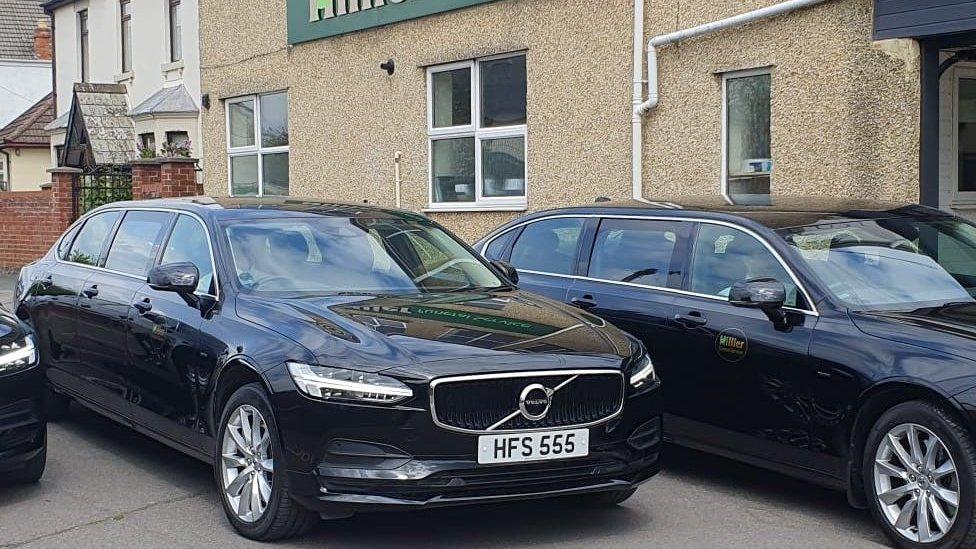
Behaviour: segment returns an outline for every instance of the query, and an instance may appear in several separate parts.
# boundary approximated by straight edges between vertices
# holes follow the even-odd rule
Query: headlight
[[[302,392],[314,398],[347,400],[369,403],[390,404],[399,402],[413,396],[412,390],[396,379],[386,376],[343,369],[310,365],[301,363],[288,363],[288,368],[292,378]]]
[[[630,383],[632,387],[639,388],[647,382],[652,381],[656,379],[656,375],[653,363],[650,358],[646,353],[642,358],[638,360],[633,369],[633,373],[630,378]]]
[[[12,373],[20,370],[24,370],[37,364],[37,353],[33,338],[27,335],[23,340],[5,345],[0,345],[0,375]]]

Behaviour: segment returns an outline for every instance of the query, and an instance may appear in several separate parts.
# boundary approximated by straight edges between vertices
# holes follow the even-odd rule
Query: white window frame
[[[954,68],[952,82],[953,90],[952,107],[952,137],[950,147],[952,156],[950,166],[952,199],[951,204],[970,205],[976,204],[976,191],[959,191],[959,124],[960,82],[964,79],[976,80],[976,66],[965,66],[959,65]]]
[[[290,134],[289,138],[289,145],[276,147],[262,147],[261,122],[261,97],[285,93],[287,101],[287,90],[276,91],[237,97],[225,100],[225,135],[227,154],[227,172],[228,196],[236,196],[233,192],[232,171],[232,159],[238,157],[257,156],[258,197],[266,196],[264,190],[263,156],[268,154],[281,153],[289,153],[289,167],[290,165]],[[231,136],[230,121],[231,105],[247,101],[252,99],[254,106],[254,131],[255,141],[253,145],[238,147],[231,147]],[[289,175],[289,193],[290,191],[290,173]],[[290,107],[288,111],[290,119]]]
[[[6,179],[7,175],[6,159],[0,156],[0,191],[5,191],[12,190],[11,187]]]
[[[766,67],[727,72],[722,74],[721,148],[721,179],[720,188],[723,197],[731,204],[732,200],[728,184],[729,180],[728,121],[728,81],[743,78],[764,75],[769,75],[772,79],[772,67]],[[774,175],[776,171],[776,164],[774,159],[773,170],[769,173],[770,183],[770,195],[773,195],[774,181]],[[772,142],[772,122],[771,120],[770,137]]]
[[[424,211],[524,211],[528,208],[529,178],[527,124],[486,128],[481,128],[481,96],[480,67],[483,62],[516,57],[526,57],[526,52],[516,52],[429,67],[427,71],[427,116],[428,146],[428,207]],[[474,138],[475,174],[475,202],[434,202],[434,191],[433,145],[435,141],[455,138]],[[482,150],[482,142],[499,138],[522,138],[524,147],[523,154],[525,165],[525,191],[522,196],[502,197],[483,197]],[[438,73],[456,70],[469,68],[471,79],[471,121],[468,125],[434,128],[433,76]]]

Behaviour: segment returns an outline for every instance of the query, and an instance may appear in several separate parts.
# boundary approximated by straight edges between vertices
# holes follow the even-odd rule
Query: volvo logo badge
[[[551,405],[553,390],[546,387],[540,384],[532,384],[525,387],[522,391],[519,398],[519,409],[522,415],[527,419],[531,421],[539,421],[545,418],[549,411]]]

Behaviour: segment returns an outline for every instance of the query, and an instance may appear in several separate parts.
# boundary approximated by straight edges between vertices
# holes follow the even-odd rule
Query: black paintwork
[[[45,426],[42,416],[41,406],[44,383],[42,370],[35,365],[25,370],[21,370],[5,375],[0,372],[0,480],[4,472],[19,469],[42,451],[46,443]],[[31,331],[0,305],[0,345],[21,342]]]
[[[581,459],[512,467],[478,467],[476,436],[435,427],[430,411],[428,383],[437,378],[460,374],[561,369],[627,369],[644,349],[636,339],[579,310],[512,288],[485,293],[469,292],[411,295],[325,295],[285,298],[256,296],[238,290],[219,225],[227,220],[316,216],[425,219],[415,214],[366,206],[289,200],[196,198],[111,204],[98,210],[135,208],[172,210],[198,216],[212,236],[220,295],[190,297],[154,288],[144,279],[58,260],[56,248],[22,271],[17,313],[41,334],[41,355],[50,383],[83,404],[200,459],[212,461],[216,452],[215,420],[234,385],[258,379],[268,390],[286,451],[281,459],[292,479],[293,494],[309,507],[323,510],[380,505],[408,507],[465,503],[482,499],[534,497],[578,491],[597,491],[634,486],[656,472],[661,435],[656,382],[628,394],[622,416],[591,428],[591,456]],[[372,372],[396,377],[414,389],[414,398],[391,407],[314,400],[300,393],[286,369],[288,360]],[[519,472],[479,491],[459,478],[479,472]],[[489,339],[466,341],[446,338],[449,329],[467,329],[505,338],[504,345]],[[565,330],[573,332],[554,348],[533,348],[530,338]],[[571,464],[576,475],[541,481]]]
[[[853,503],[860,503],[859,474],[863,437],[880,413],[893,403],[920,398],[931,398],[950,406],[976,430],[976,306],[968,305],[895,314],[853,312],[831,295],[776,231],[825,221],[863,220],[899,216],[947,219],[948,214],[918,205],[816,198],[779,199],[767,206],[733,206],[717,198],[691,198],[649,203],[629,202],[607,203],[535,213],[501,226],[475,245],[478,251],[529,222],[553,216],[585,216],[593,226],[604,216],[666,218],[677,227],[697,220],[725,222],[750,230],[768,242],[792,268],[815,304],[818,315],[789,312],[792,329],[778,330],[762,311],[690,294],[685,274],[672,276],[668,289],[654,289],[595,281],[584,276],[594,239],[585,230],[579,247],[580,265],[573,276],[522,274],[520,287],[581,305],[644,341],[662,379],[666,437],[682,444],[715,452],[835,487],[848,488]],[[748,351],[743,359],[731,362],[717,352],[717,336],[728,329],[748,340]],[[507,260],[515,239],[506,239],[506,245],[492,247],[491,260]],[[686,257],[691,247],[679,242],[677,255]],[[680,257],[671,266],[677,271],[685,270]]]

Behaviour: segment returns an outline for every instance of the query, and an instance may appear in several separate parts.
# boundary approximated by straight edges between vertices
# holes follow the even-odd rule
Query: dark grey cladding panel
[[[970,31],[976,31],[976,0],[875,0],[875,30],[874,35],[875,39],[903,38],[921,38],[953,34]]]

